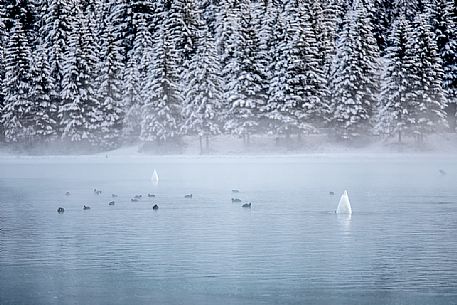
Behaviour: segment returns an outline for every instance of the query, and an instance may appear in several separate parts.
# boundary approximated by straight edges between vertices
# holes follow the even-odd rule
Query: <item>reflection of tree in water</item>
[[[399,284],[398,281],[398,270],[394,264],[393,265],[391,261],[388,254],[389,250],[384,247],[379,247],[377,246],[372,257],[371,272],[373,279],[373,287],[378,289],[377,296],[385,301],[390,294],[390,298],[395,298],[392,294],[392,288],[397,287],[397,289]]]
[[[378,227],[381,224],[377,224],[375,230],[378,234],[370,234],[374,240],[371,241],[371,250],[367,253],[368,259],[372,263],[367,265],[367,268],[371,268],[371,270],[367,270],[371,273],[373,283],[373,287],[377,289],[376,297],[386,300],[387,298],[394,299],[392,288],[399,288],[399,281],[401,280],[400,269],[396,263],[395,252],[392,243],[389,242],[389,237],[385,235],[388,234],[385,229]]]

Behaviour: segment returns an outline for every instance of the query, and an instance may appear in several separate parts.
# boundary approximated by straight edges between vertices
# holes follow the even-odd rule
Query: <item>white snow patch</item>
[[[348,195],[347,191],[345,190],[340,199],[336,212],[338,214],[352,214],[352,210]]]
[[[158,185],[159,181],[159,177],[157,172],[154,168],[154,171],[152,175],[151,180],[153,184],[154,185]]]

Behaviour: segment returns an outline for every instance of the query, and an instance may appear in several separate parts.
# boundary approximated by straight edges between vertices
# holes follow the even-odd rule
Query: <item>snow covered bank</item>
[[[0,158],[19,158],[48,157],[64,158],[68,156],[79,156],[83,158],[89,156],[99,159],[123,158],[127,157],[136,158],[150,158],[156,156],[174,157],[179,156],[185,158],[189,156],[247,156],[251,155],[258,156],[299,156],[304,155],[337,154],[395,154],[399,153],[414,154],[457,153],[457,134],[440,134],[427,137],[424,145],[419,147],[415,144],[413,139],[406,138],[402,144],[397,143],[396,139],[381,140],[373,137],[370,143],[356,146],[329,141],[328,136],[320,134],[306,136],[299,140],[295,138],[279,140],[272,136],[252,136],[250,144],[246,145],[241,138],[230,136],[220,136],[210,138],[210,149],[201,155],[199,137],[184,137],[182,153],[171,152],[167,154],[161,153],[154,153],[143,149],[142,144],[124,146],[115,150],[95,153],[82,154],[78,153],[73,154],[63,154],[50,150],[37,155],[36,151],[32,154],[22,153],[18,154],[4,147],[0,149]]]
[[[259,136],[257,135],[251,136],[249,145],[245,144],[242,138],[230,136],[220,136],[210,138],[210,146],[208,152],[204,146],[204,155],[292,155],[330,153],[358,154],[359,153],[457,153],[457,134],[446,134],[437,134],[427,137],[423,145],[418,146],[413,138],[404,138],[403,143],[399,145],[396,138],[392,138],[386,140],[375,137],[369,138],[365,143],[353,144],[332,141],[327,134],[321,134],[309,135],[300,139],[294,137],[289,139],[281,138],[277,138],[273,136]],[[201,155],[200,142],[198,137],[183,137],[184,146],[181,155]],[[108,153],[111,155],[130,155],[135,154],[154,155],[154,152],[142,151],[141,145],[133,147],[123,148]]]

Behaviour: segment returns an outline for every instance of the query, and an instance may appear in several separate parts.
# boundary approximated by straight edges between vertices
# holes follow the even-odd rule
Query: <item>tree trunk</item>
[[[201,134],[199,137],[200,150],[200,154],[203,154],[203,140]]]
[[[417,141],[420,146],[422,146],[422,145],[424,141],[424,136],[423,132],[420,132],[417,136]]]
[[[402,143],[402,132],[400,129],[398,132],[398,143]]]
[[[246,142],[247,146],[250,146],[250,135],[248,132],[246,135]]]
[[[456,131],[456,119],[457,107],[457,103],[449,103],[446,108],[447,118],[450,132],[455,133]]]
[[[285,137],[286,135],[286,146],[289,147],[291,146],[291,135],[289,130],[286,130]]]
[[[208,154],[209,150],[209,135],[206,135],[206,151]]]

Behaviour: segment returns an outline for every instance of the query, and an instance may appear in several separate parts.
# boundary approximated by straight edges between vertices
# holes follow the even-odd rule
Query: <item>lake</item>
[[[452,155],[411,155],[330,154],[324,155],[260,156],[200,156],[126,157],[121,156],[61,157],[0,157],[0,305],[43,304],[171,304],[352,304],[457,304],[457,157]],[[352,206],[353,216],[334,214],[340,196],[347,188]],[[155,168],[161,180],[156,187],[149,181]],[[139,202],[130,202],[135,194],[143,195]],[[65,213],[57,214],[57,207],[65,207]],[[253,203],[250,209],[240,207],[247,202]],[[243,203],[232,203],[231,198],[239,198]],[[93,193],[94,188],[102,190],[100,196]],[[152,208],[154,203],[160,207],[156,212]],[[148,193],[155,194],[156,198],[147,198]],[[114,206],[107,205],[110,200],[116,201]],[[83,205],[89,205],[91,210],[83,210]],[[183,197],[192,193],[192,200]],[[240,193],[232,193],[232,189],[239,189]]]

